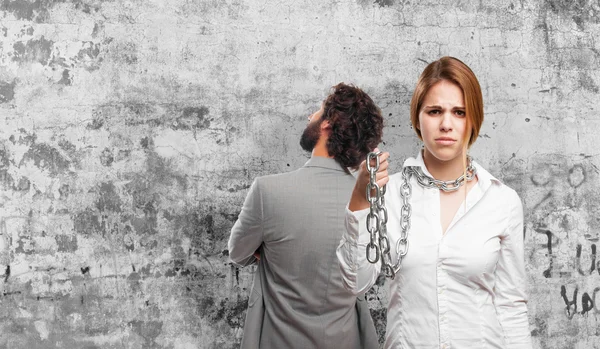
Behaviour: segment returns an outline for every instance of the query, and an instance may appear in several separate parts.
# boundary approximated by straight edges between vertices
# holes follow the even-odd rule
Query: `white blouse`
[[[527,312],[526,280],[523,246],[523,211],[521,202],[515,191],[500,182],[476,163],[478,182],[468,193],[465,206],[463,202],[444,235],[440,224],[440,194],[438,189],[424,189],[411,177],[412,195],[410,201],[412,208],[411,225],[409,233],[409,250],[401,263],[401,267],[394,280],[388,280],[389,294],[385,348],[420,348],[465,349],[482,348],[531,349],[531,343]],[[364,293],[374,284],[380,271],[380,261],[373,265],[366,260],[365,250],[370,238],[366,228],[366,219],[369,209],[352,212],[347,209],[346,226],[337,254],[346,288],[355,294]],[[395,245],[400,236],[400,209],[402,205],[400,193],[401,172],[390,176],[385,197],[389,217],[387,225],[393,264],[396,260]],[[420,152],[418,157],[406,159],[404,166],[420,166],[429,177]]]

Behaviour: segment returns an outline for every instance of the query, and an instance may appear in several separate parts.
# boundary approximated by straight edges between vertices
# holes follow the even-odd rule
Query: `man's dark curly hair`
[[[331,126],[331,130],[327,144],[327,149],[330,155],[345,168],[357,169],[362,161],[366,159],[366,155],[380,143],[382,138],[383,120],[380,110],[366,93],[355,86],[340,83],[333,87],[333,91],[324,101],[322,120],[327,120]]]

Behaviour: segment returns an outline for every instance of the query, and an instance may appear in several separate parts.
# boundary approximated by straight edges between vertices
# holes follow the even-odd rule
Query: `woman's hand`
[[[360,164],[356,181],[349,205],[349,211],[357,211],[370,207],[366,197],[366,188],[370,181],[370,176],[366,166],[366,160]],[[378,171],[376,173],[376,182],[380,188],[387,184],[389,180],[388,173],[388,164],[389,152],[384,152],[379,155],[379,161],[380,163]],[[376,167],[376,160],[372,159],[370,164],[372,167]],[[379,152],[378,148],[375,148],[374,152]],[[375,195],[375,191],[373,190],[371,195]]]

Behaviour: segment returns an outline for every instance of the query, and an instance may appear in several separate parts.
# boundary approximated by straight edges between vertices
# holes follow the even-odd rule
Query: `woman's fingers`
[[[388,162],[389,157],[389,153],[386,153],[383,155],[387,154],[385,157],[381,156],[380,161],[379,171],[387,170],[387,169],[389,165],[389,160]]]
[[[376,182],[379,186],[380,188],[387,184],[389,180],[388,172],[387,169],[385,169],[381,171],[376,173]]]
[[[381,188],[386,185],[389,181],[389,177],[386,177],[381,179],[376,182],[379,186]]]
[[[379,160],[379,170],[387,168],[388,164],[389,152],[383,152],[378,156]],[[370,161],[370,167],[376,167],[377,165],[377,159],[373,158]],[[366,167],[366,159],[365,161],[365,169]],[[362,162],[361,165],[362,167]]]
[[[382,152],[384,153],[380,154],[379,159],[380,157],[380,163],[384,162],[388,162],[386,161],[388,160],[390,155],[389,152]]]
[[[390,156],[389,152],[382,152],[379,156],[379,166],[375,178],[377,184],[381,187],[387,184],[389,180],[389,176],[388,171],[389,164],[388,160]],[[370,174],[366,167],[367,158],[360,165],[359,170],[359,174],[357,180],[360,184],[361,187],[367,186],[370,181]],[[370,166],[375,167],[377,166],[377,159],[370,159]],[[377,147],[374,152],[378,151]]]

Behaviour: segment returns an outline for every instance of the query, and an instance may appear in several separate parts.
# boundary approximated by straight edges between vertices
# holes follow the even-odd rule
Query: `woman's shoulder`
[[[494,190],[495,194],[500,201],[508,204],[521,203],[521,199],[516,190],[511,187],[493,175],[480,165],[476,163],[477,172],[478,180],[483,182],[483,186],[488,186]]]
[[[396,187],[401,185],[402,183],[402,170],[399,171],[393,174],[389,175],[389,181],[388,185],[391,187]]]

